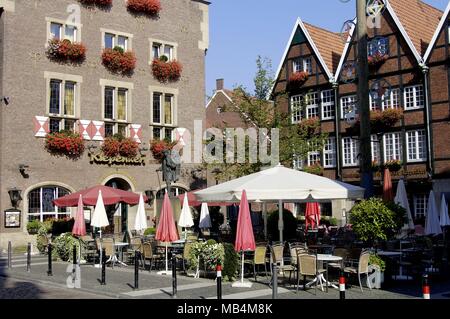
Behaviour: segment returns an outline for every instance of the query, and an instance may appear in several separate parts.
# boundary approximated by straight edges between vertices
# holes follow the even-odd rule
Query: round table
[[[343,258],[339,256],[335,256],[330,254],[317,254],[317,261],[322,261],[326,263],[326,270],[327,276],[325,279],[322,273],[318,276],[311,282],[306,285],[311,285],[319,280],[320,282],[324,281],[326,285],[326,290],[328,293],[328,287],[331,286],[334,288],[339,289],[339,287],[328,280],[329,279],[328,274],[328,263],[331,262],[341,262],[341,266],[342,268],[342,264]]]
[[[128,243],[124,242],[116,242],[115,241],[114,246],[117,247],[122,260],[120,260],[118,259],[116,254],[113,254],[106,262],[106,263],[111,262],[113,268],[116,262],[124,266],[128,266],[123,262],[123,250],[122,252],[123,247],[125,247],[129,245]]]

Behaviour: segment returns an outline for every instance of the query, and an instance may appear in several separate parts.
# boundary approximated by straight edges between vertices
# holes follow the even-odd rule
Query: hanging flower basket
[[[113,49],[104,49],[102,55],[102,62],[105,67],[109,70],[114,73],[119,73],[123,75],[130,75],[134,70],[136,66],[136,58],[134,52],[130,51],[125,52],[121,47],[116,47]]]
[[[384,131],[395,126],[399,122],[403,116],[403,109],[387,109],[383,111],[372,111],[370,115],[371,127],[374,131]]]
[[[176,142],[171,142],[164,140],[154,140],[150,142],[150,149],[152,153],[154,159],[161,162],[163,160],[164,156],[164,151],[169,150],[170,150],[178,143]]]
[[[295,87],[303,85],[307,80],[309,76],[310,75],[306,72],[302,71],[298,72],[296,72],[292,74],[289,78],[289,85]]]
[[[61,40],[55,39],[49,40],[49,45],[46,52],[48,57],[52,60],[64,62],[81,63],[85,60],[87,48],[81,43],[77,43],[75,42],[73,43],[67,39]]]
[[[392,172],[396,172],[401,170],[402,168],[402,162],[398,160],[393,160],[389,161],[388,160],[385,164],[384,162],[383,168],[387,168]]]
[[[115,157],[120,156],[128,158],[135,158],[138,154],[139,148],[139,144],[131,138],[126,138],[119,136],[110,137],[105,139],[101,149],[105,156],[111,158]]]
[[[82,156],[85,149],[84,141],[80,134],[69,131],[60,131],[62,132],[48,133],[45,140],[45,147],[49,153],[59,156],[65,156],[72,159],[76,159]]]
[[[166,58],[155,59],[152,63],[152,71],[153,75],[158,81],[162,83],[171,82],[175,82],[179,80],[181,76],[182,70],[182,66],[179,62],[175,60],[171,61],[166,61],[167,58],[164,56]]]
[[[112,5],[112,1],[114,0],[79,0],[79,2],[87,6],[92,6],[107,7]]]
[[[306,132],[307,137],[308,136],[311,136],[318,133],[319,131],[320,125],[320,121],[318,117],[312,117],[314,118],[305,119],[301,121],[298,125],[299,125],[301,130]]]
[[[159,0],[128,0],[127,5],[128,10],[129,10],[134,13],[141,13],[152,16],[158,15],[161,9],[161,5]]]
[[[383,55],[379,53],[376,53],[373,55],[368,56],[368,61],[369,67],[377,67],[383,64],[383,63],[387,61],[388,57],[389,56],[385,54]]]

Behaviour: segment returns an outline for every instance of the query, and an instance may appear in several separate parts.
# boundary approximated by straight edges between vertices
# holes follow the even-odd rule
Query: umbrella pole
[[[241,253],[242,257],[241,258],[241,283],[245,282],[244,281],[244,252],[242,249]]]
[[[166,242],[165,252],[166,256],[166,274],[168,274],[168,243]]]

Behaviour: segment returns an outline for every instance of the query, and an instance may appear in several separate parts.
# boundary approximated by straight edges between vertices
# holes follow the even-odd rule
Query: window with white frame
[[[406,87],[404,89],[404,106],[405,110],[410,110],[419,109],[424,107],[424,92],[423,85],[414,85],[416,86],[412,86]]]
[[[407,141],[408,145],[407,150],[407,154],[408,162],[425,161],[427,156],[426,139],[425,130],[417,130],[413,131],[406,132]]]
[[[302,170],[304,166],[303,163],[304,162],[302,158],[298,156],[295,156],[294,154],[293,163],[293,168],[297,170]]]
[[[310,57],[306,57],[308,58],[303,58],[303,71],[311,75],[313,73],[312,64],[312,58]]]
[[[371,135],[371,148],[372,158],[372,162],[377,163],[379,164],[381,159],[380,154],[380,143],[377,135]]]
[[[358,114],[357,106],[356,101],[357,101],[357,97],[356,95],[353,95],[349,96],[341,97],[341,116],[342,118],[346,118],[346,115],[352,112],[353,110],[355,113],[355,115]]]
[[[335,111],[334,94],[334,90],[327,90],[321,92],[321,96],[322,116],[322,120],[329,120],[334,118],[335,116]]]
[[[308,166],[311,166],[317,164],[321,165],[321,156],[320,151],[316,150],[308,152],[307,157],[307,162]]]
[[[307,93],[304,97],[304,102],[306,106],[306,118],[318,118],[319,116],[319,96],[318,92],[314,92],[310,93]]]
[[[413,196],[414,208],[414,215],[416,219],[422,218],[426,216],[427,208],[427,195],[425,194],[416,194]]]
[[[62,40],[66,39],[71,41],[72,42],[77,42],[78,40],[78,33],[79,31],[77,27],[73,25],[63,23],[55,22],[50,22],[49,25],[50,31],[49,29],[49,34],[51,39]]]
[[[28,194],[28,217],[29,221],[34,220],[38,220],[42,222],[48,219],[53,218],[57,219],[66,217],[70,216],[70,209],[66,208],[58,207],[53,204],[53,200],[66,195],[70,194],[70,191],[62,187],[49,185],[33,189]]]
[[[173,94],[166,93],[160,92],[152,92],[152,129],[153,139],[166,139],[173,140],[174,120],[174,101],[175,99]]]
[[[384,140],[384,158],[385,162],[390,161],[401,161],[402,159],[402,146],[401,133],[397,132],[398,133],[388,133],[383,136]]]
[[[104,113],[103,117],[105,121],[105,136],[109,137],[115,134],[119,134],[123,136],[127,136],[127,126],[128,114],[130,106],[129,99],[129,90],[126,88],[108,86],[104,86]]]
[[[334,137],[329,137],[325,142],[323,150],[323,159],[324,167],[327,168],[331,168],[336,166],[336,141]]]
[[[290,105],[292,117],[292,122],[293,124],[298,123],[302,120],[303,106],[303,99],[301,95],[295,95],[297,96],[292,96],[290,100],[291,101]]]
[[[371,109],[373,111],[381,109],[383,110],[390,109],[395,109],[400,107],[400,90],[401,89],[397,88],[396,89],[392,89],[389,93],[389,94],[382,96],[381,99],[377,99],[375,95],[370,93],[369,97]]]
[[[130,48],[130,44],[129,46],[130,41],[129,37],[124,35],[114,34],[116,33],[105,32],[104,35],[104,48],[111,49],[118,47],[122,48],[124,51],[128,51]]]
[[[302,71],[302,60],[298,58],[299,59],[294,59],[292,63],[293,63],[293,73],[300,72]]]
[[[163,56],[167,57],[167,61],[171,61],[177,58],[176,56],[176,52],[177,44],[163,41],[150,39],[151,50],[150,55],[150,61],[153,61],[155,59],[159,59]]]
[[[343,166],[349,167],[350,166],[357,166],[359,163],[359,159],[358,155],[359,151],[359,146],[358,142],[355,138],[349,137],[345,137],[342,139],[343,159]]]
[[[50,132],[58,132],[62,130],[74,130],[76,119],[77,95],[78,85],[76,82],[57,79],[54,78],[49,80],[49,103],[48,107],[49,121],[49,128]]]

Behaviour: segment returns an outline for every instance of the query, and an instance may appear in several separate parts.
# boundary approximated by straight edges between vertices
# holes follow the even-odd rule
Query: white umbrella
[[[144,201],[142,193],[140,195],[138,208],[137,210],[134,228],[137,232],[147,229],[147,219],[145,209]]]
[[[188,202],[188,198],[187,194],[185,194],[183,203],[183,207],[180,216],[178,224],[181,228],[182,227],[188,228],[193,226],[194,224],[190,208]],[[187,232],[185,232],[185,240],[187,236]]]
[[[448,206],[446,202],[444,194],[442,194],[440,209],[440,224],[442,227],[449,226],[450,224],[450,220],[448,212]]]
[[[211,228],[212,226],[207,203],[202,203],[201,210],[199,226],[199,228]]]
[[[396,195],[394,201],[405,209],[407,214],[407,223],[403,226],[402,230],[406,232],[409,230],[414,230],[415,228],[409,203],[405,186],[403,179],[400,179],[399,183],[398,183]]]
[[[440,226],[439,218],[439,214],[436,202],[435,196],[433,191],[431,191],[429,197],[427,207],[427,213],[425,225],[425,234],[428,235],[438,235],[442,233],[442,230]]]
[[[106,211],[103,200],[101,190],[99,190],[99,194],[97,200],[91,223],[91,226],[100,228],[100,239],[102,238],[102,234],[101,227],[105,227],[109,225],[109,222],[107,216]],[[102,262],[102,248],[100,245],[100,265]],[[101,246],[101,242],[100,240],[100,244]]]

